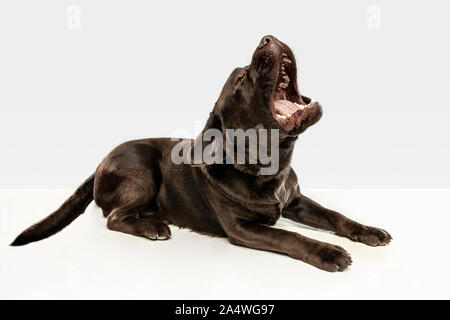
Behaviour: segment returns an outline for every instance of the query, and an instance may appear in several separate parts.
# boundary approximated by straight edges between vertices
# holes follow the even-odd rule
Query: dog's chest
[[[249,205],[249,209],[259,214],[259,216],[264,217],[265,223],[270,224],[275,224],[276,222],[281,216],[283,208],[287,205],[291,196],[291,188],[287,187],[284,183],[282,183],[271,191],[266,194],[263,200],[258,197],[252,197],[252,201],[248,201],[253,204],[253,207]]]
[[[274,193],[273,191],[274,198],[279,204],[281,209],[285,207],[291,197],[292,193],[292,188],[290,187],[286,187],[286,181],[283,181],[280,185],[274,188]]]
[[[252,220],[260,220],[260,222],[268,224],[274,224],[280,217],[283,209],[288,203],[292,193],[292,191],[290,187],[284,183],[282,183],[271,186],[258,187],[249,183],[233,181],[233,183],[225,184],[226,185],[233,185],[233,188],[228,188],[221,184],[221,187],[217,188],[222,196],[222,204],[227,207],[233,207],[235,211],[239,211],[242,216],[246,218],[252,218]]]

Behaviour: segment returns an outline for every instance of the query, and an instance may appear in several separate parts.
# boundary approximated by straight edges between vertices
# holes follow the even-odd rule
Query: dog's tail
[[[82,214],[93,199],[94,175],[91,175],[75,192],[72,196],[63,203],[60,208],[39,222],[33,225],[20,234],[11,244],[11,246],[19,246],[44,239],[58,232],[68,225],[80,215]]]

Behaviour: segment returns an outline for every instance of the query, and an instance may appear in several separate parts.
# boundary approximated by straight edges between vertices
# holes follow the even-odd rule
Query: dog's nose
[[[258,48],[261,49],[267,45],[272,42],[274,42],[275,38],[273,36],[269,35],[265,36],[261,39],[261,40]]]

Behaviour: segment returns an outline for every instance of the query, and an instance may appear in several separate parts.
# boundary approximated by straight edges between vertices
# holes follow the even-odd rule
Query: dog
[[[235,69],[227,80],[200,136],[212,130],[225,138],[228,129],[276,130],[277,136],[271,136],[271,152],[277,149],[276,172],[261,174],[269,166],[258,154],[253,162],[242,163],[231,161],[226,163],[194,158],[197,149],[207,155],[220,156],[226,153],[227,160],[235,160],[236,154],[228,157],[228,151],[235,151],[239,148],[220,143],[217,135],[210,139],[211,144],[207,144],[208,139],[184,140],[182,151],[186,151],[181,162],[175,164],[173,150],[180,147],[181,142],[168,138],[155,138],[131,141],[121,144],[105,157],[96,170],[57,211],[29,228],[19,235],[11,245],[18,246],[49,237],[64,228],[82,213],[93,199],[102,210],[109,229],[154,240],[165,240],[171,237],[170,224],[213,236],[227,237],[231,244],[284,254],[330,272],[344,271],[352,262],[350,255],[341,247],[305,237],[297,233],[272,227],[281,216],[315,228],[332,231],[337,235],[372,246],[386,245],[393,238],[385,230],[360,224],[339,213],[323,207],[300,192],[296,175],[290,164],[295,143],[299,135],[322,118],[322,107],[318,102],[300,94],[297,84],[297,67],[294,55],[288,46],[273,36],[264,36],[253,54],[250,65]],[[244,146],[244,154],[247,161],[252,150]]]

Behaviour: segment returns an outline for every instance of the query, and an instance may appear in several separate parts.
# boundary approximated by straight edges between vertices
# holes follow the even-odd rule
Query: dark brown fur
[[[296,175],[290,165],[294,144],[299,134],[320,119],[321,109],[320,105],[292,130],[280,130],[280,168],[277,174],[268,176],[258,175],[260,165],[204,164],[174,164],[170,157],[172,148],[177,142],[167,138],[147,139],[127,142],[114,149],[100,164],[93,177],[87,180],[61,208],[44,220],[26,230],[12,244],[21,245],[47,237],[65,227],[83,211],[92,199],[102,208],[109,229],[152,239],[166,239],[170,237],[169,223],[206,234],[227,237],[232,244],[285,254],[328,271],[342,271],[351,264],[351,258],[343,248],[330,244],[307,238],[299,234],[271,227],[282,216],[298,222],[318,228],[332,231],[338,235],[373,246],[384,245],[390,241],[390,235],[384,230],[362,225],[320,205],[300,193]],[[283,52],[294,59],[290,49],[274,37],[266,36],[254,53],[251,65],[236,69],[228,79],[204,129],[253,128],[259,125],[268,128],[279,128],[268,106],[276,80],[276,70]],[[291,76],[296,77],[295,60]]]

